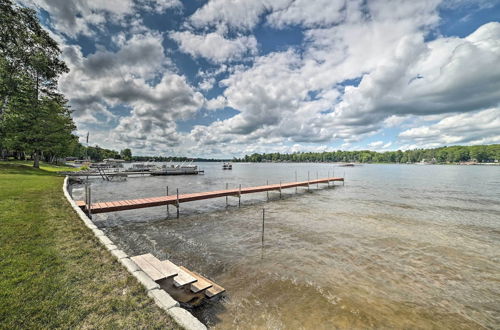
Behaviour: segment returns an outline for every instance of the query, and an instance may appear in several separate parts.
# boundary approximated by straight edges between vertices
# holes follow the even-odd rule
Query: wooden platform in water
[[[131,258],[139,267],[143,271],[153,280],[160,284],[161,288],[168,292],[177,300],[184,303],[188,303],[192,305],[199,305],[205,299],[213,299],[221,296],[226,290],[207,278],[182,266],[178,266],[167,260],[161,261],[151,254],[147,253],[142,255],[135,256]]]
[[[111,212],[151,207],[166,205],[176,205],[181,203],[230,196],[238,196],[246,194],[270,191],[277,191],[290,188],[299,187],[307,187],[314,184],[334,182],[337,181],[343,182],[344,178],[326,178],[307,181],[286,183],[252,187],[223,190],[195,193],[175,195],[119,201],[93,203],[90,208],[92,214]],[[81,201],[76,201],[77,205],[82,209],[86,210],[85,202]]]

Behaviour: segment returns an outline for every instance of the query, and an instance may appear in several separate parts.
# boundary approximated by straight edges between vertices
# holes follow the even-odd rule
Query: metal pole
[[[227,194],[225,198],[226,200],[226,208],[228,205],[228,198]],[[226,183],[226,190],[228,190],[228,183]]]
[[[179,218],[179,210],[180,206],[179,201],[179,190],[178,187],[176,193],[177,191],[176,205],[177,203],[176,207],[177,205],[177,218]]]
[[[267,197],[267,201],[269,201],[269,190],[266,191]],[[266,185],[269,185],[269,183],[267,179],[266,181]]]
[[[295,182],[297,182],[297,172],[295,169]],[[298,189],[298,187],[295,187],[295,192],[297,195]]]
[[[169,189],[167,185],[166,189],[166,193],[167,199],[169,194]],[[167,217],[169,217],[169,204],[167,204]]]
[[[264,239],[265,217],[265,210],[263,207],[262,212],[262,246],[264,243]]]
[[[240,208],[241,204],[241,184],[239,184],[239,197],[238,195],[239,199],[239,203],[238,205]]]
[[[89,218],[92,219],[91,206],[91,200],[92,202],[91,195],[91,188],[89,185],[88,192],[89,199],[88,212]]]
[[[310,188],[310,182],[309,184],[310,178],[310,173],[308,170],[308,188],[307,188],[309,192]]]

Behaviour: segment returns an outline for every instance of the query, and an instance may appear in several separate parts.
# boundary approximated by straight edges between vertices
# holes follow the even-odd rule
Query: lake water
[[[330,164],[254,164],[234,163],[232,171],[222,171],[220,163],[200,163],[206,175],[128,178],[125,182],[92,181],[93,201],[107,201],[165,195],[167,184],[171,193],[177,188],[183,193],[224,189],[227,182],[230,187],[249,186],[295,181],[295,172],[300,180],[331,175],[346,177],[345,187],[337,182],[333,188],[311,186],[310,192],[303,188],[285,190],[281,200],[278,192],[270,192],[270,201],[266,203],[266,193],[243,195],[241,209],[236,198],[229,198],[230,207],[226,207],[225,198],[181,204],[179,220],[175,218],[175,207],[171,206],[168,220],[166,206],[98,215],[93,218],[118,246],[131,256],[149,252],[161,259],[168,259],[209,277],[228,290],[226,299],[193,310],[193,314],[209,326],[219,329],[431,328],[500,328],[500,166],[366,165],[349,168]],[[261,240],[263,207],[266,212],[264,246]],[[75,186],[74,198],[81,198],[81,187]]]

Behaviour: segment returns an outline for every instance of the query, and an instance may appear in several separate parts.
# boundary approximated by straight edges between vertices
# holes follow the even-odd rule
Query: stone
[[[184,309],[179,307],[174,307],[167,310],[167,313],[180,325],[186,329],[191,330],[205,330],[208,328],[190,313]]]
[[[122,258],[118,260],[120,261],[119,262],[126,267],[129,272],[132,273],[140,270],[139,266],[129,258]]]
[[[146,274],[143,271],[139,270],[140,271],[133,272],[132,275],[145,287],[147,291],[151,290],[158,289],[161,287],[155,282]]]
[[[105,244],[105,248],[109,251],[115,250],[118,249],[116,245],[112,244]]]
[[[99,237],[100,236],[105,236],[104,232],[98,229],[93,229],[92,231],[94,232],[95,236]]]
[[[113,243],[107,236],[103,235],[102,236],[98,236],[98,238],[104,245],[109,244],[113,244]]]
[[[111,254],[112,254],[119,260],[123,258],[127,258],[129,256],[121,250],[117,249],[114,250],[111,250]]]
[[[161,289],[153,289],[155,290],[151,290],[146,294],[152,298],[153,298],[157,305],[161,308],[165,310],[167,310],[173,307],[179,307],[179,303],[171,297],[168,293]]]

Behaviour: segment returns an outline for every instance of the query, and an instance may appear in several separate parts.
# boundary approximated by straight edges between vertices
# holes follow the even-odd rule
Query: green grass
[[[74,167],[62,165],[56,165],[48,163],[42,162],[40,162],[40,169],[45,171],[48,172],[71,171],[78,171],[79,169]],[[30,167],[34,166],[33,165],[33,161],[9,160],[11,161],[0,161],[0,166],[3,165],[24,165]]]
[[[10,162],[2,162],[0,168],[0,328],[10,329],[21,328],[153,328],[178,328],[173,320],[154,304],[146,294],[142,286],[124,269],[83,224],[62,194],[63,178],[55,175],[55,168],[44,165],[44,170]]]

